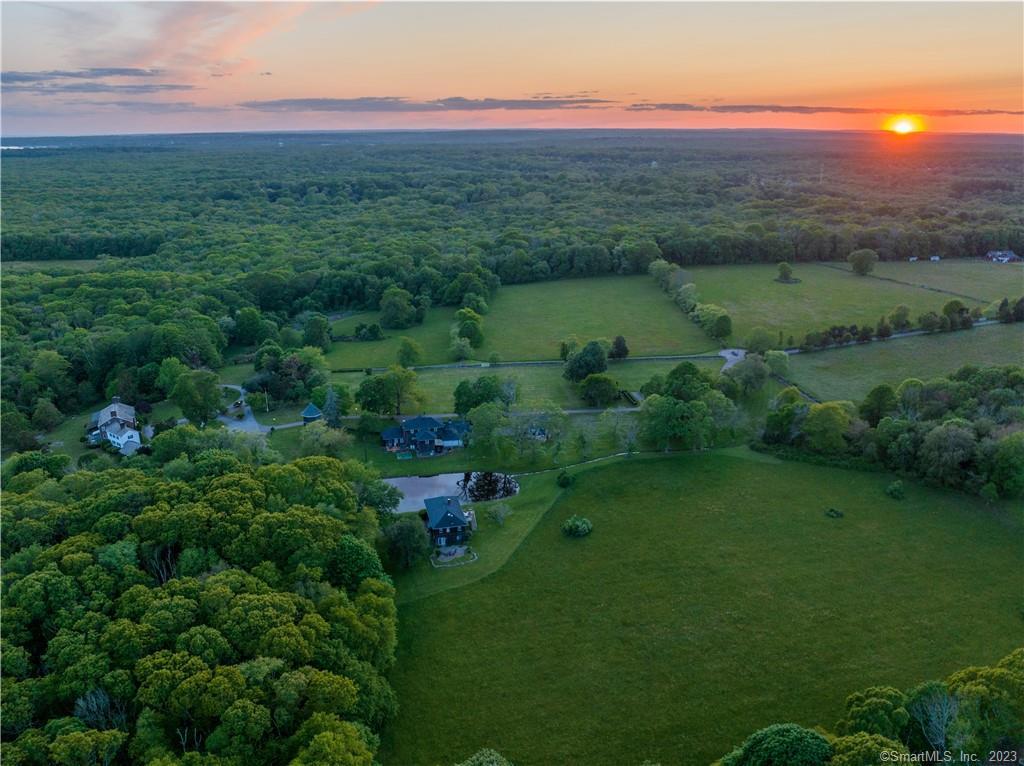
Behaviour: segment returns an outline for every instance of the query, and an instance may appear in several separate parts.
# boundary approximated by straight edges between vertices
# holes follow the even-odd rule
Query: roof
[[[119,450],[120,453],[127,456],[133,455],[141,446],[137,441],[129,440],[122,445]]]
[[[397,426],[393,426],[383,430],[381,433],[381,437],[385,440],[399,440],[402,438],[403,432],[401,428]]]
[[[458,431],[449,425],[444,425],[437,433],[437,437],[443,441],[458,441],[462,439]]]
[[[469,522],[462,510],[458,497],[443,496],[441,497],[427,498],[424,502],[428,518],[428,528],[433,529],[463,526],[468,526]]]
[[[441,427],[441,422],[433,417],[425,416],[418,416],[406,420],[402,425],[403,430],[407,431],[424,429],[435,430]]]
[[[114,397],[109,405],[98,411],[93,413],[91,422],[99,424],[105,423],[114,418],[131,421],[135,421],[135,408],[120,401],[119,397]]]
[[[412,433],[412,438],[416,441],[433,441],[436,437],[434,431],[425,429],[421,429]]]
[[[305,408],[301,413],[302,417],[307,418],[318,417],[322,415],[321,410],[315,406],[312,402],[309,402]]]
[[[468,433],[470,426],[469,422],[464,420],[452,420],[445,424],[449,428],[461,435]]]
[[[107,433],[119,436],[125,433],[136,430],[125,426],[119,422],[117,422],[112,426],[106,429]]]

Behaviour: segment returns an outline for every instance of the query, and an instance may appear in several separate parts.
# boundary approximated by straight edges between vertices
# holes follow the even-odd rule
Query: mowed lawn
[[[574,764],[618,766],[648,760],[667,764],[708,764],[762,726],[781,721],[832,727],[848,694],[875,684],[906,687],[972,664],[991,664],[1021,643],[1022,526],[1018,509],[988,507],[972,498],[911,485],[902,503],[884,496],[890,476],[706,453],[664,458],[636,458],[589,470],[546,512],[505,566],[482,580],[401,605],[398,659],[391,678],[402,705],[397,719],[384,734],[382,761],[388,766],[429,766],[462,760],[481,747],[494,747],[519,766]],[[593,535],[581,540],[564,538],[558,527],[575,512],[593,520]],[[840,520],[823,515],[832,506],[845,512]]]
[[[762,326],[774,332],[782,331],[784,344],[791,335],[798,345],[806,333],[838,324],[877,324],[879,318],[901,304],[909,305],[913,319],[927,311],[939,312],[951,296],[920,288],[867,277],[860,277],[848,271],[820,264],[801,264],[794,265],[794,277],[803,280],[797,284],[783,284],[776,281],[777,269],[774,265],[719,266],[686,268],[697,287],[701,301],[719,305],[727,309],[733,320],[732,344],[743,345],[754,327]]]
[[[483,359],[496,351],[504,360],[558,359],[560,340],[574,334],[582,341],[623,335],[633,356],[696,353],[717,349],[717,345],[679,310],[649,276],[641,276],[574,279],[501,287],[493,298],[484,325],[485,343],[481,350]]]
[[[503,287],[493,296],[483,326],[485,342],[473,355],[476,360],[488,360],[495,353],[504,361],[558,359],[560,340],[575,333],[582,341],[624,335],[632,355],[683,354],[714,350],[718,347],[673,304],[648,276],[564,280]],[[401,330],[386,330],[387,340],[372,342],[336,342],[327,356],[332,369],[360,367],[384,367],[395,363],[401,336],[407,336],[418,342],[423,350],[422,364],[449,363],[450,330],[456,309],[452,307],[436,307],[429,310],[424,324]],[[334,325],[334,335],[351,334],[357,324],[379,322],[379,312],[366,312],[337,321]]]
[[[844,399],[859,401],[875,386],[881,383],[889,383],[895,386],[911,376],[925,380],[953,372],[965,364],[983,365],[1024,364],[1024,325],[975,326],[972,330],[893,339],[888,341],[790,356],[790,378],[807,391],[822,399]]]
[[[876,277],[895,279],[920,286],[955,292],[988,302],[1006,297],[1013,299],[1024,294],[1024,266],[1017,264],[994,264],[988,261],[947,259],[936,263],[925,260],[911,263],[906,261],[877,263],[872,273]]]
[[[449,331],[453,321],[454,311],[451,307],[438,307],[428,310],[424,323],[403,329],[389,329],[384,331],[388,337],[384,340],[360,342],[356,341],[335,342],[326,357],[331,369],[386,367],[397,363],[397,353],[403,337],[409,337],[418,343],[423,351],[422,363],[429,364],[449,362],[448,350],[450,343]],[[358,324],[371,324],[379,322],[379,312],[365,312],[339,320],[333,324],[333,335],[351,335]]]
[[[562,365],[538,365],[534,366],[508,367],[430,369],[417,371],[417,382],[425,397],[421,406],[414,408],[409,412],[438,413],[452,412],[454,404],[454,390],[463,379],[472,381],[484,375],[493,375],[501,379],[512,379],[518,383],[517,408],[531,408],[549,401],[566,408],[580,408],[588,406],[578,395],[576,386],[562,376]],[[625,361],[610,363],[608,372],[624,390],[636,391],[656,374],[667,374],[679,361]],[[344,373],[332,375],[332,381],[345,383],[354,392],[365,377],[364,373]],[[696,365],[717,371],[723,365],[723,360],[693,360]],[[626,401],[619,401],[619,405],[626,406]]]

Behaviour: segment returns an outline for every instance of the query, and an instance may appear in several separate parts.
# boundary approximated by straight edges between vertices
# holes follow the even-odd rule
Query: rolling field
[[[380,341],[358,342],[335,342],[326,357],[331,369],[370,367],[386,367],[396,363],[401,337],[408,337],[419,343],[423,350],[422,364],[444,363],[451,361],[448,352],[450,343],[449,330],[453,320],[454,310],[450,307],[438,307],[428,310],[424,323],[407,328],[385,330],[387,338]],[[365,312],[336,321],[333,326],[333,335],[351,334],[358,324],[371,324],[379,321],[379,312]]]
[[[774,332],[782,330],[785,342],[791,334],[798,345],[806,333],[836,324],[876,324],[881,316],[886,315],[898,304],[910,306],[912,318],[931,309],[938,313],[951,296],[919,288],[856,275],[850,272],[819,264],[796,264],[793,275],[802,281],[797,284],[784,284],[774,281],[778,271],[774,265],[755,265],[687,268],[695,283],[702,302],[717,304],[727,309],[733,320],[732,344],[743,345],[753,327],[762,326]]]
[[[905,501],[890,500],[883,491],[891,476],[742,458],[734,451],[659,458],[636,458],[586,470],[539,520],[501,569],[465,586],[460,571],[429,572],[437,579],[453,573],[460,586],[410,601],[402,593],[429,593],[422,582],[399,580],[401,635],[392,681],[402,703],[399,716],[384,735],[382,761],[389,766],[430,766],[462,760],[481,747],[494,747],[519,766],[578,764],[618,766],[647,759],[667,764],[707,764],[760,727],[776,721],[832,726],[848,693],[878,684],[902,687],[1001,657],[1020,644],[1021,519],[1010,507],[991,509],[971,497],[910,485]],[[595,522],[591,537],[567,540],[558,528],[574,512]],[[480,548],[501,560],[506,555],[492,539],[502,533],[484,528]],[[841,520],[823,515],[830,506],[845,511]],[[553,489],[527,485],[527,490],[550,495]],[[524,510],[521,525],[530,526],[532,512]],[[964,567],[967,560],[987,562],[984,567]]]
[[[963,260],[947,260],[935,263],[929,261],[907,262],[878,262],[871,275],[882,278],[894,279],[913,284],[968,295],[987,302],[1005,297],[1014,298],[1024,294],[1024,266],[1012,264],[994,264],[987,261]]]
[[[473,354],[475,359],[486,360],[495,352],[505,361],[558,359],[560,340],[573,333],[583,341],[601,337],[610,339],[620,334],[626,338],[632,355],[697,353],[718,348],[699,328],[687,319],[649,277],[640,276],[565,280],[501,287],[490,303],[490,311],[484,318],[485,344]],[[407,336],[417,341],[423,348],[422,364],[449,363],[450,328],[455,311],[453,307],[437,307],[428,311],[425,324],[401,330],[387,330],[388,338],[384,341],[335,343],[327,357],[332,368],[383,367],[395,363],[400,337]],[[379,312],[367,312],[337,321],[334,325],[334,334],[350,334],[357,324],[378,322]]]
[[[972,330],[893,339],[888,341],[806,354],[797,354],[790,358],[790,378],[817,398],[860,400],[875,386],[881,383],[896,385],[910,377],[926,379],[953,372],[964,364],[984,365],[1024,363],[1024,326],[1017,324],[977,327]]]
[[[648,276],[633,276],[566,280],[502,287],[494,297],[484,324],[485,345],[480,350],[483,359],[495,351],[505,360],[558,359],[560,340],[573,333],[582,341],[603,337],[609,339],[623,334],[633,356],[694,353],[717,350],[717,345],[681,312]]]

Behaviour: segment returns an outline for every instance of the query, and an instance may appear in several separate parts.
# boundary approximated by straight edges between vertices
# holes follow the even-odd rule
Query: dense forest
[[[314,456],[286,464],[266,464],[257,440],[217,429],[200,432],[186,425],[155,438],[150,468],[66,473],[67,455],[28,452],[8,460],[4,467],[3,760],[12,764],[206,763],[231,764],[283,763],[371,765],[378,730],[396,711],[397,701],[384,675],[394,660],[396,634],[394,591],[374,548],[380,516],[388,514],[398,498],[361,464]]]
[[[150,396],[161,360],[174,355],[194,367],[219,367],[225,348],[274,339],[302,314],[388,306],[416,321],[430,305],[481,306],[500,285],[581,276],[642,273],[658,258],[680,265],[845,259],[855,249],[871,248],[884,260],[916,256],[976,257],[995,247],[1024,251],[1022,159],[1016,138],[995,136],[917,136],[911,144],[887,135],[750,132],[742,142],[715,132],[510,131],[493,133],[212,135],[24,140],[6,139],[8,144],[37,148],[4,151],[4,260],[93,260],[97,268],[82,272],[56,265],[45,273],[6,273],[3,294],[4,407],[30,419],[43,399],[66,413],[115,393]],[[238,318],[247,307],[259,311],[263,330]]]

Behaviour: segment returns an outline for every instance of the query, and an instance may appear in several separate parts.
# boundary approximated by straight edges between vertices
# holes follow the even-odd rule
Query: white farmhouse
[[[91,442],[96,443],[105,439],[118,449],[122,454],[131,455],[141,446],[141,436],[139,432],[135,415],[135,408],[122,402],[119,397],[115,396],[109,405],[92,415],[90,423],[90,431],[89,438]]]

